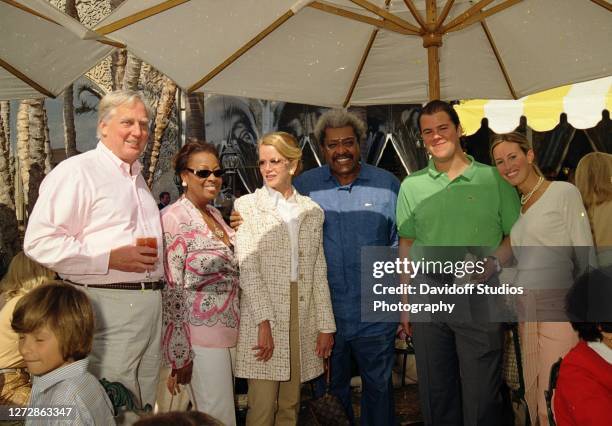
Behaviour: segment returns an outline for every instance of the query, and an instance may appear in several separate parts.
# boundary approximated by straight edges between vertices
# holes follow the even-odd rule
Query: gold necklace
[[[540,175],[536,184],[529,193],[525,195],[521,195],[521,200],[520,198],[521,205],[525,205],[533,195],[540,187],[543,183],[544,182],[544,178]]]
[[[221,229],[217,222],[208,212],[204,213],[204,211],[200,209],[199,209],[204,221],[208,226],[216,237],[222,241],[225,237],[225,233],[222,228]],[[208,217],[212,223],[213,226],[211,228],[209,221],[206,220],[206,217]]]

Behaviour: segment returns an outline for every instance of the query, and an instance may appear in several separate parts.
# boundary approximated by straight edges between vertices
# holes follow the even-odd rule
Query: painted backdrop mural
[[[281,102],[267,101],[211,95],[205,99],[205,125],[206,139],[218,147],[223,167],[229,171],[224,180],[224,190],[217,204],[222,207],[231,203],[233,197],[250,192],[263,184],[257,166],[256,142],[263,134],[278,130],[289,132],[297,138],[304,152],[304,170],[320,166],[324,161],[318,143],[314,137],[314,129],[317,119],[327,108]],[[419,106],[411,105],[394,105],[355,108],[351,110],[367,122],[368,127],[367,138],[361,146],[362,161],[382,167],[392,172],[401,179],[409,173],[426,166],[427,157],[419,137],[417,122]]]

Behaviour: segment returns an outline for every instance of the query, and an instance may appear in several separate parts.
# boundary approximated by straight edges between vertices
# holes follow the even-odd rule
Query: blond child
[[[25,364],[18,350],[18,336],[12,329],[10,323],[15,306],[24,295],[31,290],[54,279],[54,272],[28,258],[23,252],[19,252],[12,260],[7,273],[0,283],[0,405],[11,405],[22,406],[26,404],[30,395],[31,384],[29,375],[25,368]]]
[[[91,351],[93,342],[94,322],[93,310],[88,298],[82,291],[70,285],[58,281],[38,287],[31,291],[20,300],[15,308],[11,324],[13,330],[19,334],[19,350],[32,377],[32,390],[28,407],[41,409],[51,407],[66,408],[54,419],[42,419],[44,424],[97,425],[106,426],[115,424],[112,405],[102,386],[94,376],[88,372],[88,355]],[[40,424],[41,419],[28,417],[25,425]]]

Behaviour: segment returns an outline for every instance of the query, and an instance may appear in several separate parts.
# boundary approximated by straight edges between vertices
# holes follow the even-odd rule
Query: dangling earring
[[[290,170],[289,173],[292,177],[293,176],[295,172],[294,170]]]
[[[186,187],[185,188],[187,187],[187,183],[184,181],[182,181],[182,187]]]

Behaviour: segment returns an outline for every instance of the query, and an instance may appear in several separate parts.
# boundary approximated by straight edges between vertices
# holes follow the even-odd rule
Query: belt
[[[87,288],[106,289],[131,290],[162,290],[164,287],[164,281],[146,282],[132,282],[120,283],[98,284],[86,284],[73,282],[68,280],[63,280],[67,283]]]
[[[0,369],[0,374],[17,373],[27,373],[27,372],[26,368],[6,368],[4,369]]]

